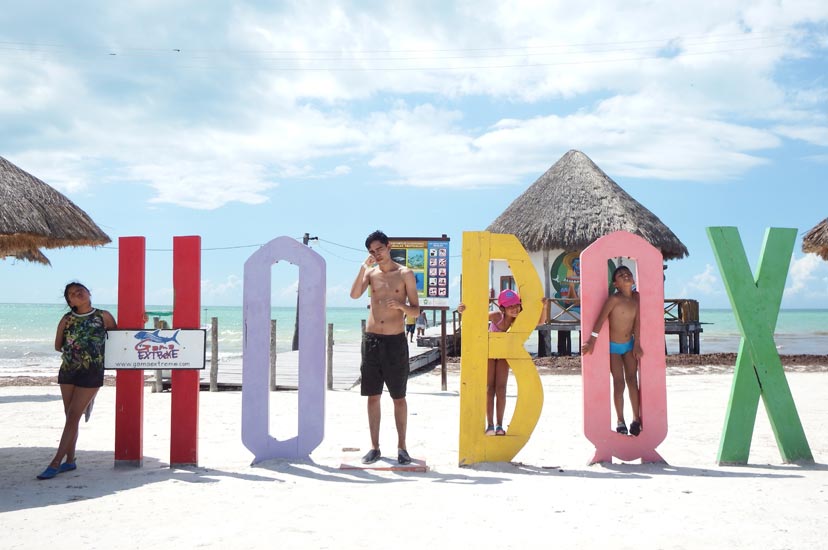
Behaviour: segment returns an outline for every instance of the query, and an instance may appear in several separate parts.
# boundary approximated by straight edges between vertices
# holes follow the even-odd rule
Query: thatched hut
[[[26,172],[4,158],[0,156],[0,258],[12,257],[46,264],[50,263],[39,248],[58,248],[72,246],[101,245],[108,243],[110,239],[92,220],[87,214],[66,197],[36,177]]]
[[[818,255],[823,259],[828,261],[828,217],[807,232],[803,238],[802,245],[802,251],[805,253],[814,253]]]
[[[493,232],[514,234],[527,250],[543,281],[546,295],[577,306],[577,291],[580,275],[578,261],[580,251],[599,238],[614,231],[623,230],[640,236],[661,250],[665,259],[678,259],[688,255],[688,249],[659,218],[630,196],[586,155],[578,150],[570,150],[516,199],[505,210],[486,230]],[[492,280],[502,288],[511,283],[505,266],[495,266],[492,270]],[[572,322],[579,321],[579,314],[568,317]]]

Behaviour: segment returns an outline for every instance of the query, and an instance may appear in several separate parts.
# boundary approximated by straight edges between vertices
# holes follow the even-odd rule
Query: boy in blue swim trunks
[[[610,340],[610,366],[613,383],[613,399],[617,417],[616,432],[627,435],[628,431],[624,418],[624,403],[623,394],[625,386],[628,387],[633,419],[628,432],[637,437],[642,430],[638,378],[638,361],[643,354],[638,336],[640,328],[639,309],[639,295],[633,288],[635,281],[629,268],[621,266],[614,271],[612,279],[616,292],[608,297],[594,326],[592,333],[582,347],[582,352],[587,355],[593,351],[595,342],[605,321],[609,318]]]

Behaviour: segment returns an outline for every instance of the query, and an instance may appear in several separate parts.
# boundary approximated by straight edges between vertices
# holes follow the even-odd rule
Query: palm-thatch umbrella
[[[814,253],[818,255],[823,259],[828,261],[828,217],[807,232],[803,238],[802,245],[802,251],[806,253]]]
[[[72,246],[101,245],[111,242],[110,238],[95,224],[89,216],[66,197],[42,181],[0,156],[0,258],[12,257],[46,264],[50,261],[41,253],[40,248],[56,248]]]
[[[514,234],[529,252],[545,250],[582,250],[599,238],[615,231],[623,230],[640,236],[661,250],[664,259],[679,259],[689,254],[687,248],[663,222],[623,190],[586,155],[578,150],[570,150],[514,201],[486,230],[493,232]]]

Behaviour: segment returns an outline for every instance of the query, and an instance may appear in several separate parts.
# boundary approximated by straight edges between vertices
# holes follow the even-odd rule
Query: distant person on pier
[[[405,330],[407,335],[409,339],[409,343],[413,343],[413,341],[415,330],[415,326],[417,318],[414,316],[409,315],[405,315]]]
[[[419,315],[416,318],[416,329],[418,337],[425,336],[425,330],[428,326],[427,316],[425,311],[420,311]]]
[[[359,270],[350,293],[351,298],[358,300],[370,286],[370,311],[362,341],[361,394],[368,397],[367,408],[372,449],[361,459],[364,464],[374,463],[381,458],[379,439],[381,412],[380,399],[385,384],[394,403],[394,413],[398,438],[398,463],[403,465],[412,462],[406,446],[407,411],[406,392],[409,369],[408,344],[404,330],[404,316],[418,316],[420,312],[415,276],[412,270],[391,260],[388,236],[378,230],[367,236],[365,243],[369,255]]]

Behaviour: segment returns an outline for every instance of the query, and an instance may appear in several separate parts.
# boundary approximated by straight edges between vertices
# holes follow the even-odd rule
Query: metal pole
[[[332,391],[333,387],[333,348],[334,344],[333,335],[333,323],[329,323],[328,326],[327,358],[327,389]]]
[[[297,300],[296,311],[295,326],[293,338],[292,343],[292,350],[296,352],[299,348],[299,295],[297,289]],[[304,233],[303,238],[303,243],[306,247],[310,240],[318,240],[318,237],[310,237],[309,233]]]
[[[270,343],[270,391],[276,391],[276,363],[277,355],[276,351],[277,333],[277,320],[271,320]]]
[[[441,309],[441,319],[442,323],[441,330],[441,341],[440,345],[441,357],[441,385],[442,391],[447,391],[447,374],[446,339],[447,338],[446,331],[446,309]]]
[[[163,387],[162,370],[157,369],[154,371],[155,375],[155,379],[152,391],[154,393],[159,393],[163,391]],[[153,327],[156,329],[164,328],[161,325],[160,317],[154,315],[153,320]]]

